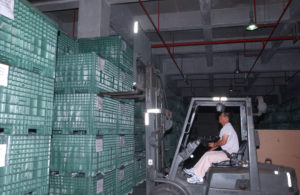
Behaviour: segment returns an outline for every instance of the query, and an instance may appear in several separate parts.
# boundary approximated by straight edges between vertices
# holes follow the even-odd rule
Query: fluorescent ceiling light
[[[156,114],[157,114],[161,113],[161,109],[155,108],[153,109],[147,109],[147,113]]]
[[[252,21],[251,19],[249,24],[246,28],[246,30],[251,31],[258,29],[258,27],[253,21],[253,19]]]
[[[213,101],[220,101],[220,97],[213,97]]]
[[[138,21],[135,21],[134,24],[134,34],[137,34],[139,30],[139,25]]]
[[[226,97],[221,97],[220,100],[223,101],[227,101],[229,99]]]

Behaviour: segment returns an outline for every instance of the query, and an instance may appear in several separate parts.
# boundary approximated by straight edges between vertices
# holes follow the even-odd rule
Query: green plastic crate
[[[130,101],[124,102],[121,101],[119,105],[119,112],[118,125],[118,129],[120,134],[133,134],[134,132],[134,101]]]
[[[40,12],[33,6],[25,0],[15,0],[14,13],[14,21],[1,15],[0,16],[0,53],[8,58],[11,65],[15,66],[39,73],[50,78],[54,78],[55,65],[56,61],[57,32],[57,25],[47,17]]]
[[[72,37],[65,33],[61,31],[60,31],[58,36],[57,49],[57,55],[77,54],[79,51],[79,45],[77,40],[76,40]]]
[[[132,73],[133,61],[133,51],[131,47],[123,40],[121,36],[108,36],[110,37],[88,38],[78,39],[79,44],[79,48],[80,52],[84,53],[89,52],[96,52],[113,63],[117,65],[121,68],[127,71],[131,71]]]
[[[0,144],[3,150],[1,152],[1,156],[5,158],[4,161],[5,163],[3,167],[0,167],[0,194],[5,195],[22,194],[26,194],[31,192],[33,194],[48,194],[49,176],[50,146],[51,136],[40,136],[36,135],[24,136],[20,136],[14,135],[10,136],[4,135],[0,135]]]
[[[46,170],[49,168],[50,152],[50,144],[51,136],[41,136],[37,135],[23,136],[11,135],[13,136],[4,135],[0,135],[0,143],[3,148],[5,144],[6,149],[5,162],[5,166],[0,168],[0,185],[7,184],[11,183],[16,181],[10,181],[9,178],[14,175],[26,173],[28,171],[34,172],[35,171]]]
[[[3,134],[28,134],[28,130],[36,132],[37,134],[46,135],[50,135],[52,127],[53,104],[54,84],[54,80],[50,78],[40,76],[40,75],[21,69],[13,67],[9,67],[8,83],[8,87],[0,86],[0,129]]]
[[[134,177],[134,186],[137,186],[146,180],[146,160],[145,156],[135,156],[134,167],[134,174],[133,179]]]
[[[57,63],[56,71],[55,88],[55,93],[89,93],[110,92],[114,92],[118,91],[118,87],[119,82],[118,77],[118,67],[117,67],[109,61],[102,58],[95,53],[87,53],[83,54],[67,55],[62,56],[58,56]]]
[[[116,153],[116,143],[119,137],[118,135],[106,135],[102,136],[88,135],[53,135],[51,149],[51,159],[50,170],[55,171],[61,174],[83,173],[87,176],[94,176],[99,173],[103,173],[115,169]]]
[[[95,94],[56,94],[54,102],[54,116],[53,133],[69,134],[78,133],[89,134],[93,135],[102,134],[112,134],[116,132],[117,128],[118,112],[116,112],[116,108],[119,108],[119,102],[110,98],[104,97],[103,99]]]
[[[96,175],[98,176],[90,177],[76,176],[52,175],[50,177],[50,195],[106,195],[116,195],[115,191],[116,185],[116,174],[114,169],[113,171],[107,172],[104,175],[100,174]]]
[[[121,167],[120,166],[129,164],[133,162],[134,152],[134,136],[133,134],[129,135],[129,134],[127,135],[120,135],[118,136],[118,140],[116,143],[116,154],[117,158],[116,163],[117,167]]]
[[[125,166],[119,167],[121,168],[116,169],[116,194],[119,195],[126,195],[132,192],[132,190],[134,186],[134,178],[133,180],[134,172],[134,163],[132,163]]]
[[[49,175],[41,177],[37,177],[33,179],[27,179],[17,183],[12,183],[8,185],[2,186],[0,186],[0,194],[3,195],[48,195],[49,191]],[[27,173],[27,175],[33,174],[31,173]]]

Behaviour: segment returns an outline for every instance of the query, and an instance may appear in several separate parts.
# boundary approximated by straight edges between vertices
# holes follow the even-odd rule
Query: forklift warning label
[[[6,149],[7,145],[5,144],[0,144],[0,167],[4,167],[5,166],[6,158]]]
[[[97,189],[96,193],[98,194],[102,192],[103,192],[103,179],[99,180],[97,182]]]
[[[97,139],[96,142],[96,152],[102,152],[103,150],[103,139]]]
[[[14,0],[0,0],[0,15],[2,15],[10,19],[14,20],[14,11],[13,13],[14,7]]]
[[[5,86],[5,88],[8,84],[8,76],[9,66],[4,64],[0,63],[0,86]]]

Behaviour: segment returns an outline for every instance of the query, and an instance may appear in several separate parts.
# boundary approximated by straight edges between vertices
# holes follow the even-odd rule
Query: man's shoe
[[[194,176],[195,174],[192,168],[190,169],[188,169],[184,168],[183,171],[187,174],[191,176]]]
[[[199,179],[196,175],[192,176],[191,178],[187,178],[187,182],[193,184],[202,184],[204,182],[203,178]]]

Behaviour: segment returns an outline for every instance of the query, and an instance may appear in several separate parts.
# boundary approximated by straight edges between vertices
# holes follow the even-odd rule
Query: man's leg
[[[208,170],[212,164],[213,163],[218,163],[229,159],[226,154],[222,151],[209,151],[211,152],[206,152],[201,158],[198,162],[193,168],[193,170],[196,176],[200,179],[202,179],[205,175],[205,174]]]

